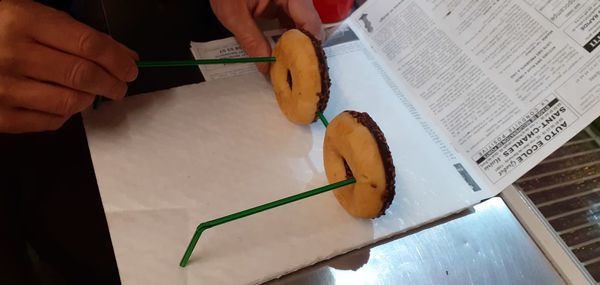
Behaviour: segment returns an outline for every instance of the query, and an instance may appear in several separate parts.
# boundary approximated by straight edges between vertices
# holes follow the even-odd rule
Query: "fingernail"
[[[125,79],[127,82],[131,82],[135,80],[137,77],[139,72],[137,67],[134,63],[133,65],[130,65],[126,74],[127,74]]]
[[[128,89],[128,85],[127,84],[123,84],[122,96],[119,97],[119,99],[121,99],[125,97],[127,93]]]
[[[128,88],[127,84],[123,83],[119,83],[115,88],[115,93],[112,95],[114,96],[113,98],[114,100],[118,100],[122,99],[126,95]]]

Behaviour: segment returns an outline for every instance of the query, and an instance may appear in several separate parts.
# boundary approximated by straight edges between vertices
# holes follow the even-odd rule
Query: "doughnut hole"
[[[287,75],[287,80],[290,90],[294,89],[293,88],[293,79],[290,71],[288,68]]]

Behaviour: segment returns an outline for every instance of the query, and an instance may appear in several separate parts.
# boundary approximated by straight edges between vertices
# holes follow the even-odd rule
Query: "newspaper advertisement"
[[[422,115],[427,118],[437,133],[449,143],[464,163],[466,170],[483,186],[501,190],[513,182],[595,119],[600,112],[600,67],[597,47],[600,43],[600,2],[580,0],[529,0],[485,1],[451,0],[397,1],[371,0],[352,15],[350,25],[373,52]]]

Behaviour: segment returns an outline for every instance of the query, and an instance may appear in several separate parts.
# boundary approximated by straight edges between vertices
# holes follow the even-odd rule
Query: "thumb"
[[[271,47],[268,41],[265,37],[261,31],[256,25],[253,21],[238,29],[230,29],[241,46],[246,52],[249,56],[254,57],[265,57],[271,55]],[[269,70],[269,63],[258,63],[257,66],[259,70],[263,73],[267,73]]]
[[[260,30],[246,5],[231,5],[232,2],[243,3],[243,1],[234,1],[215,0],[211,1],[213,7],[213,10],[220,21],[229,31],[231,31],[240,45],[250,57],[265,57],[271,55],[271,47],[268,41]],[[261,73],[267,73],[269,70],[269,63],[260,63],[256,65]]]

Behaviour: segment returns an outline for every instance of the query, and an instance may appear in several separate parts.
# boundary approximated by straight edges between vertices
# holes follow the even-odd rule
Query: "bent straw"
[[[203,231],[213,227],[251,215],[270,209],[310,197],[318,194],[336,189],[356,182],[355,178],[352,178],[311,190],[291,196],[265,204],[226,216],[199,224],[189,244],[179,265],[184,268],[188,263],[194,249]]]
[[[141,61],[137,62],[137,66],[141,68],[150,67],[174,67],[191,66],[200,65],[223,64],[250,63],[271,62],[275,62],[277,58],[273,57],[246,57],[244,58],[233,58],[211,59],[188,60],[174,61]]]

